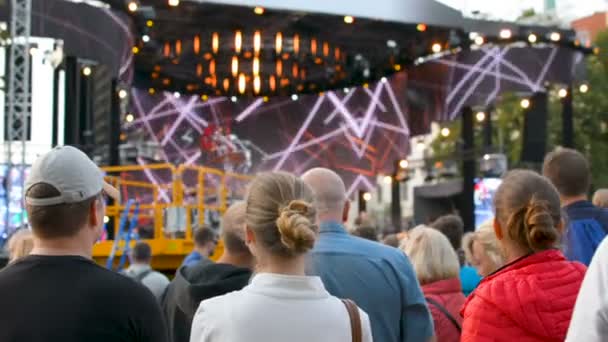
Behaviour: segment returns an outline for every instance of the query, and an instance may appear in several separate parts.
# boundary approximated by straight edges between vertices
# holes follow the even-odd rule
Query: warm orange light
[[[285,87],[289,85],[290,82],[288,78],[282,78],[280,83],[281,87]]]
[[[274,75],[271,75],[269,78],[269,84],[270,90],[274,92],[276,89],[276,79]]]
[[[297,54],[299,53],[300,45],[300,38],[298,34],[295,34],[293,40],[293,49],[295,54]]]
[[[200,52],[200,45],[201,43],[199,34],[194,37],[193,44],[193,49],[195,54],[199,54]]]
[[[238,89],[240,94],[244,94],[246,90],[246,79],[244,74],[240,74],[238,80]]]
[[[297,78],[299,73],[299,67],[297,63],[293,63],[292,68],[292,74],[294,78]]]
[[[282,50],[283,39],[281,31],[276,34],[275,45],[275,49],[277,54],[280,54]]]
[[[171,47],[169,43],[167,41],[164,45],[163,52],[164,56],[168,58],[169,56],[170,58],[171,51]]]
[[[316,58],[315,59],[315,64],[319,65],[322,64],[323,61],[322,58],[318,57]]]
[[[287,60],[288,60],[290,56],[289,53],[285,52],[284,54],[283,52],[282,59]]]
[[[252,71],[254,76],[258,76],[260,71],[260,62],[259,57],[255,57],[253,58]]]
[[[175,51],[177,55],[180,55],[182,51],[182,45],[181,40],[177,40],[175,43]]]
[[[171,79],[166,78],[165,79],[164,78],[162,82],[163,84],[164,85],[169,85],[171,81],[169,80]]]
[[[395,64],[394,66],[394,70],[396,71],[400,71],[402,68],[400,64]]]
[[[243,43],[242,36],[242,32],[240,31],[236,31],[235,36],[234,47],[235,45],[235,51],[238,55],[241,51],[242,47],[242,41]]]
[[[254,34],[254,43],[253,41],[254,47],[254,52],[256,56],[259,54],[261,47],[261,35],[260,31],[255,31]]]
[[[153,88],[149,88],[148,92],[150,92],[148,93],[152,95],[155,94],[155,89]]]
[[[253,83],[253,87],[255,94],[259,94],[259,93],[261,89],[261,80],[259,75],[256,75],[254,78]]]
[[[212,50],[214,54],[218,54],[217,53],[219,49],[219,34],[214,32],[212,35]]]
[[[262,7],[258,7],[260,6],[254,8],[254,13],[258,15],[263,15],[265,11],[266,10]]]
[[[243,55],[244,58],[246,59],[250,59],[252,57],[252,53],[249,51],[245,51]]]
[[[205,60],[209,60],[211,59],[213,55],[212,54],[207,52],[207,54],[206,52],[203,56]]]
[[[314,39],[311,39],[311,53],[314,55],[318,54],[317,53],[317,43],[316,39],[312,38]]]
[[[161,71],[161,66],[159,65],[155,65],[154,67],[154,71]]]
[[[230,80],[227,78],[226,77],[223,81],[223,87],[225,91],[228,91],[230,84]]]
[[[202,64],[198,63],[196,69],[196,73],[198,77],[201,77],[203,73],[203,68]]]
[[[306,78],[306,70],[305,68],[301,68],[300,71],[300,76],[301,80],[305,80]]]
[[[231,64],[231,68],[232,74],[235,78],[238,74],[239,68],[239,61],[237,56],[233,56]]]
[[[215,60],[211,60],[209,63],[209,73],[210,75],[214,75],[216,70],[216,64]]]
[[[212,78],[212,85],[215,89],[217,86],[217,77],[214,75]]]
[[[210,84],[208,85],[212,84],[212,77],[206,77],[204,81],[205,83],[206,84]]]
[[[283,72],[283,62],[281,60],[277,60],[276,63],[276,74],[279,76],[281,76]]]
[[[423,32],[427,30],[427,25],[422,23],[421,23],[417,25],[417,29],[419,32]]]
[[[329,52],[330,48],[329,49],[329,44],[328,42],[324,42],[323,45],[323,54],[326,58],[327,57],[329,56]]]
[[[154,79],[160,78],[159,77],[159,73],[157,72],[152,72],[151,74],[151,78]]]
[[[337,46],[334,50],[334,54],[335,60],[339,60],[341,55],[341,52],[339,48]]]
[[[132,48],[133,55],[134,54],[138,54],[140,50],[139,47],[135,46]]]

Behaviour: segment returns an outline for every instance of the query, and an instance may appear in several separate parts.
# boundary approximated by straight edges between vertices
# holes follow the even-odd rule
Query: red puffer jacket
[[[462,319],[460,312],[465,301],[465,297],[462,291],[460,280],[457,276],[456,278],[439,281],[424,285],[422,287],[425,298],[430,299],[441,305],[456,320],[459,325],[462,325]],[[446,342],[458,342],[460,339],[460,331],[452,321],[435,305],[429,301],[427,303],[434,321],[435,333],[437,341]]]
[[[586,270],[585,266],[579,263],[567,261],[559,250],[547,250],[517,260],[484,279],[468,299],[462,312],[464,319],[461,341],[507,341],[511,342],[564,341],[572,314],[574,305]]]

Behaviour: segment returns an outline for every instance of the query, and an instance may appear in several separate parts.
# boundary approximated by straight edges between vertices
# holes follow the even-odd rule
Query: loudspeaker
[[[548,103],[548,98],[546,93],[535,93],[530,100],[530,107],[525,111],[524,116],[523,143],[521,158],[522,162],[538,164],[542,164],[546,153],[547,137]]]

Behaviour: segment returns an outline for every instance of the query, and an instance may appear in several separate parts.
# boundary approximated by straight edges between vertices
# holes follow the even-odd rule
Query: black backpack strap
[[[143,279],[147,277],[149,274],[153,272],[153,270],[151,269],[145,270],[147,271],[142,272],[134,277],[134,278],[137,282],[142,283]]]
[[[454,316],[442,305],[436,301],[431,298],[425,296],[425,300],[430,304],[431,304],[441,311],[456,328],[460,333],[462,330],[461,326]]]

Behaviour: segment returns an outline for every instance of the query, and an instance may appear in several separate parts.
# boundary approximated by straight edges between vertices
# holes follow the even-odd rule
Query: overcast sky
[[[459,9],[463,10],[467,13],[477,10],[483,13],[490,13],[493,17],[507,20],[513,20],[519,16],[524,9],[533,8],[538,11],[543,11],[544,0],[438,0],[438,1]],[[591,14],[597,11],[604,11],[608,10],[608,0],[557,0],[558,14],[562,17],[569,19],[569,20]]]

